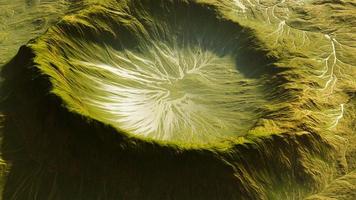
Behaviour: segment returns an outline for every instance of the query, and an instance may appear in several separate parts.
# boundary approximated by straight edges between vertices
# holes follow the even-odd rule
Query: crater
[[[54,31],[55,37],[49,37],[52,51],[36,56],[40,69],[50,76],[53,84],[53,92],[62,98],[69,109],[114,127],[119,130],[140,138],[167,142],[210,143],[232,139],[245,135],[265,112],[267,91],[263,87],[274,72],[272,64],[273,60],[269,59],[249,30],[232,21],[224,20],[213,9],[190,2],[172,1],[151,4],[147,1],[131,1],[128,5],[121,7],[121,13],[110,19],[103,20],[94,27],[99,34],[93,35],[91,26],[73,30],[70,25],[63,22]],[[91,15],[97,23],[103,16],[99,12]],[[100,28],[111,27],[109,31]]]

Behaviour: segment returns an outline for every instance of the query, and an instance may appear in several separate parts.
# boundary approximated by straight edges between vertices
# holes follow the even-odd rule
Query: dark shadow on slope
[[[59,98],[51,94],[48,77],[40,74],[32,61],[34,55],[29,47],[22,47],[16,57],[4,67],[2,76],[6,79],[0,93],[6,100],[1,102],[0,109],[6,116],[4,126],[4,138],[2,150],[5,160],[12,165],[7,179],[3,199],[24,199],[56,200],[125,199],[225,199],[264,199],[272,197],[273,190],[280,187],[290,189],[289,195],[299,187],[303,189],[307,183],[310,191],[313,187],[314,177],[304,168],[305,154],[329,161],[328,150],[318,135],[308,134],[301,136],[275,136],[259,141],[255,144],[237,145],[228,152],[220,153],[209,150],[182,150],[174,146],[168,147],[129,138],[112,128],[93,120],[89,120],[68,111]],[[299,195],[303,195],[304,190],[297,189]]]

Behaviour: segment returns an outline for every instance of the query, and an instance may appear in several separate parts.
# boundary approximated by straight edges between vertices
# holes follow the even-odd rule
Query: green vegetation
[[[240,0],[129,0],[121,1],[110,0],[71,3],[64,1],[56,6],[66,5],[56,16],[66,15],[44,33],[21,48],[16,56],[2,68],[2,77],[0,111],[4,114],[2,148],[3,158],[9,165],[3,195],[4,199],[246,199],[355,199],[356,146],[355,145],[355,112],[356,74],[355,61],[356,47],[353,21],[356,7],[351,1],[313,1],[309,2]],[[9,56],[14,49],[16,38],[12,37],[13,41],[8,40]],[[25,30],[16,36],[24,39]],[[53,4],[39,4],[55,8]]]

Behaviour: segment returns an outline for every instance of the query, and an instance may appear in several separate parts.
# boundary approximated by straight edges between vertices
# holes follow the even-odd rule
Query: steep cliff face
[[[4,116],[2,132],[2,154],[7,169],[3,199],[244,199],[321,199],[326,198],[355,199],[355,89],[355,44],[352,21],[356,7],[352,2],[249,1],[132,0],[112,1],[88,1],[77,3],[61,2],[74,12],[67,15],[41,35],[20,48],[16,56],[3,66],[0,96],[0,111]]]

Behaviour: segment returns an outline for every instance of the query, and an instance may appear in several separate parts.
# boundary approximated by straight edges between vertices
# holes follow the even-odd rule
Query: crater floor
[[[106,56],[112,59],[110,62],[73,60],[76,66],[73,70],[81,81],[79,88],[90,88],[93,92],[77,90],[77,94],[83,99],[84,106],[88,108],[88,112],[99,119],[120,129],[138,135],[154,139],[170,141],[194,141],[207,142],[217,139],[224,139],[245,134],[251,128],[257,117],[256,108],[260,107],[264,100],[262,92],[258,88],[258,79],[248,78],[238,71],[235,61],[236,57],[230,54],[220,55],[198,46],[188,46],[183,48],[176,45],[169,46],[161,42],[157,42],[139,52],[125,51],[115,51]]]

